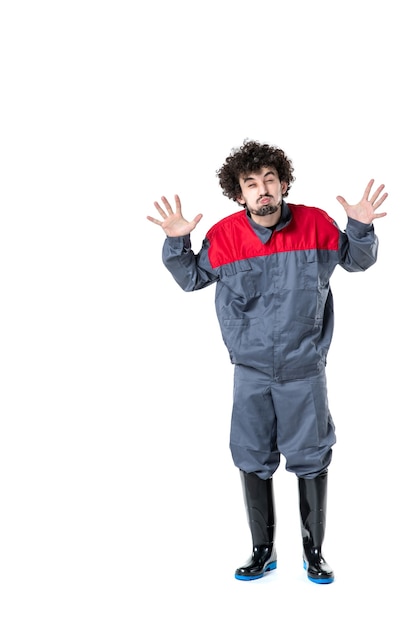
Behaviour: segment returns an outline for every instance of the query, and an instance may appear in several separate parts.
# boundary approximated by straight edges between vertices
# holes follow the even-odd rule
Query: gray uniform
[[[234,463],[245,472],[255,472],[262,478],[269,478],[279,465],[281,452],[286,458],[288,470],[302,477],[313,478],[330,464],[332,446],[336,441],[333,422],[328,408],[325,369],[334,326],[333,301],[329,281],[337,264],[349,272],[364,271],[376,262],[378,241],[372,224],[368,225],[349,218],[345,232],[341,231],[333,220],[321,209],[283,202],[281,219],[273,231],[252,221],[245,209],[223,219],[209,230],[197,255],[192,251],[190,236],[165,239],[163,250],[163,262],[184,291],[193,291],[216,283],[215,306],[223,338],[235,370],[234,396],[230,445]]]

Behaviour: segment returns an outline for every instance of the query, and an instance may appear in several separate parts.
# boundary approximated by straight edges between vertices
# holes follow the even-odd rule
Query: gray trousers
[[[282,453],[286,460],[286,469],[300,477],[314,478],[330,465],[332,454],[332,446],[336,443],[335,428],[328,406],[326,378],[325,371],[315,376],[299,380],[277,382],[265,374],[254,369],[243,366],[235,366],[234,379],[234,391],[230,438],[230,448],[234,464],[240,469],[248,473],[256,473],[260,478],[267,479],[278,469]]]

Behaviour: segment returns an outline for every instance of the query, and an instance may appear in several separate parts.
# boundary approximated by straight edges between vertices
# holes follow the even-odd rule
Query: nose
[[[267,188],[264,182],[260,182],[259,185],[259,192],[260,196],[268,195],[267,194]]]

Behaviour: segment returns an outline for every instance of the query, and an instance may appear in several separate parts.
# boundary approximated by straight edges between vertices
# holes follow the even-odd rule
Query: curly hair
[[[282,197],[286,197],[295,179],[293,175],[294,168],[292,162],[280,148],[266,144],[251,140],[245,140],[243,144],[240,148],[235,148],[227,158],[224,164],[216,173],[219,179],[219,183],[223,191],[223,195],[235,201],[241,192],[239,180],[240,175],[258,172],[264,167],[273,166],[276,170],[281,182],[286,182],[288,186]]]

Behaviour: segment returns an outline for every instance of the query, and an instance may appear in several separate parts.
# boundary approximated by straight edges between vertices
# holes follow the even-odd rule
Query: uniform
[[[334,327],[333,300],[329,280],[337,264],[350,272],[364,271],[376,262],[378,243],[373,226],[349,218],[345,233],[322,209],[283,202],[281,219],[274,229],[265,228],[252,220],[245,209],[222,219],[209,230],[197,255],[193,253],[189,236],[165,239],[163,250],[163,262],[183,290],[192,291],[216,283],[215,305],[223,339],[235,368],[234,396],[230,445],[235,464],[244,471],[257,473],[261,478],[269,478],[279,465],[280,451],[286,456],[288,469],[299,476],[313,477],[321,473],[330,463],[332,445],[336,442],[334,425],[327,403],[325,367]]]
[[[209,230],[197,255],[192,251],[190,236],[165,238],[162,261],[183,290],[191,292],[216,283],[215,305],[222,336],[234,367],[234,394],[230,438],[230,448],[234,463],[240,470],[247,513],[253,544],[252,556],[246,564],[235,571],[235,578],[242,580],[253,580],[276,568],[275,519],[272,477],[280,463],[281,453],[286,459],[286,468],[298,476],[304,565],[309,579],[317,583],[332,583],[335,576],[321,554],[325,526],[327,491],[327,469],[332,459],[332,447],[336,441],[335,428],[328,406],[325,367],[334,327],[333,299],[329,281],[337,265],[350,272],[365,271],[377,261],[378,242],[373,225],[363,223],[349,217],[345,231],[340,230],[334,220],[319,208],[282,202],[280,221],[275,227],[267,228],[252,220],[247,209],[241,210],[221,220]]]

